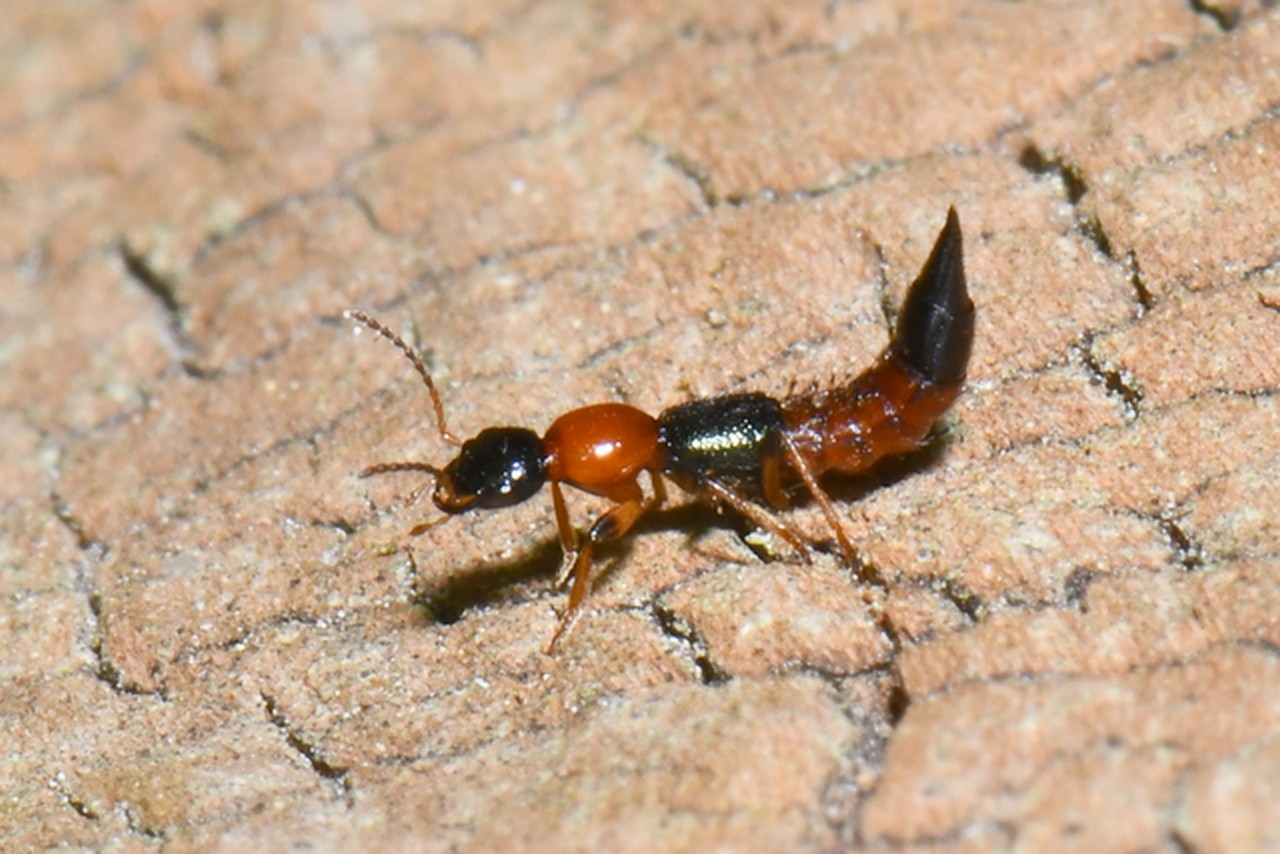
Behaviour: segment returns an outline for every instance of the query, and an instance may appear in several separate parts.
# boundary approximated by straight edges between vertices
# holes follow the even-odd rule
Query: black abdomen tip
[[[953,206],[929,256],[917,278],[908,291],[898,322],[893,344],[894,352],[901,361],[929,381],[936,384],[954,384],[964,380],[972,346],[975,308],[968,294],[963,262],[963,240],[958,216]]]

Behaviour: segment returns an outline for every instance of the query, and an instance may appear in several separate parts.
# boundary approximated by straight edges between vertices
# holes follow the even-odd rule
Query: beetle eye
[[[515,505],[537,493],[545,482],[544,454],[541,441],[534,432],[522,428],[489,428],[464,444],[459,454],[446,468],[433,498],[438,507],[446,512],[458,513],[473,507],[498,508]]]

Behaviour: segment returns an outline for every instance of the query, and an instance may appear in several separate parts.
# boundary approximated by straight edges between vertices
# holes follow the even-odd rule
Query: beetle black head
[[[433,501],[440,510],[450,514],[458,514],[474,508],[494,509],[515,505],[536,494],[545,482],[545,463],[541,440],[533,431],[521,428],[502,427],[486,429],[463,444],[458,455],[440,472],[432,494]]]

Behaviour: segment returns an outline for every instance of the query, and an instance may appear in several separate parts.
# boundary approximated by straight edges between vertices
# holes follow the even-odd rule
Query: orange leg
[[[553,483],[553,501],[557,507],[557,519],[561,526],[562,544],[566,541],[564,531],[566,527],[571,531],[576,554],[566,551],[566,568],[557,580],[557,586],[562,585],[565,580],[572,579],[568,605],[561,618],[561,622],[546,649],[546,654],[554,654],[560,641],[576,621],[589,591],[595,545],[617,540],[626,535],[645,512],[661,504],[667,496],[659,476],[653,477],[654,495],[646,501],[637,481],[615,491],[611,497],[622,502],[600,516],[592,525],[584,541],[578,548],[576,531],[568,524],[568,516],[557,484]]]
[[[565,500],[559,482],[553,480],[550,484],[557,524],[564,559],[562,567],[554,582],[554,587],[557,591],[563,588],[571,576],[579,550],[579,536],[569,517]]]
[[[812,470],[789,435],[784,432],[782,437],[783,445],[788,461],[800,476],[805,485],[819,506],[834,534],[849,566],[853,568],[862,581],[883,588],[887,585],[873,567],[862,561],[853,548],[830,498],[822,488]]]
[[[409,536],[414,537],[420,536],[428,531],[433,529],[448,521],[451,517],[445,514],[415,525],[409,530]]]
[[[651,473],[651,487],[653,492],[653,496],[647,509],[655,508],[665,504],[667,497],[667,493],[664,479],[659,473]]]
[[[761,467],[761,488],[766,501],[773,507],[777,509],[783,509],[790,505],[782,488],[782,476],[781,455],[775,451],[769,451],[763,457]]]
[[[804,563],[811,563],[808,549],[801,538],[780,519],[764,508],[742,497],[726,484],[708,477],[698,478],[697,487],[718,500],[728,505],[755,524],[787,542],[795,551]]]
[[[848,564],[861,582],[888,592],[888,584],[874,566],[862,560],[851,544],[829,497],[818,482],[811,468],[790,437],[783,433],[783,447],[788,461],[798,473],[822,511],[828,523],[833,530]],[[889,707],[900,706],[907,696],[904,680],[896,659],[897,653],[901,651],[902,633],[884,604],[868,597],[867,602],[877,624],[889,641],[893,652],[889,660]]]

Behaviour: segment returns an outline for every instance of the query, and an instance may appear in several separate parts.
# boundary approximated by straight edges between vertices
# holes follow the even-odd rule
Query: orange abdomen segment
[[[559,417],[546,432],[542,442],[547,454],[547,475],[550,480],[565,482],[583,490],[610,497],[616,493],[616,488],[633,484],[641,470],[653,467],[657,458],[658,434],[655,418],[638,409],[621,403],[604,403],[573,410]]]
[[[923,443],[937,419],[948,409],[960,391],[961,383],[941,385],[928,382],[903,366],[890,350],[877,363],[850,384],[789,398],[782,402],[783,421],[789,436],[816,475],[830,470],[852,475],[865,470],[882,458],[914,450]]]

